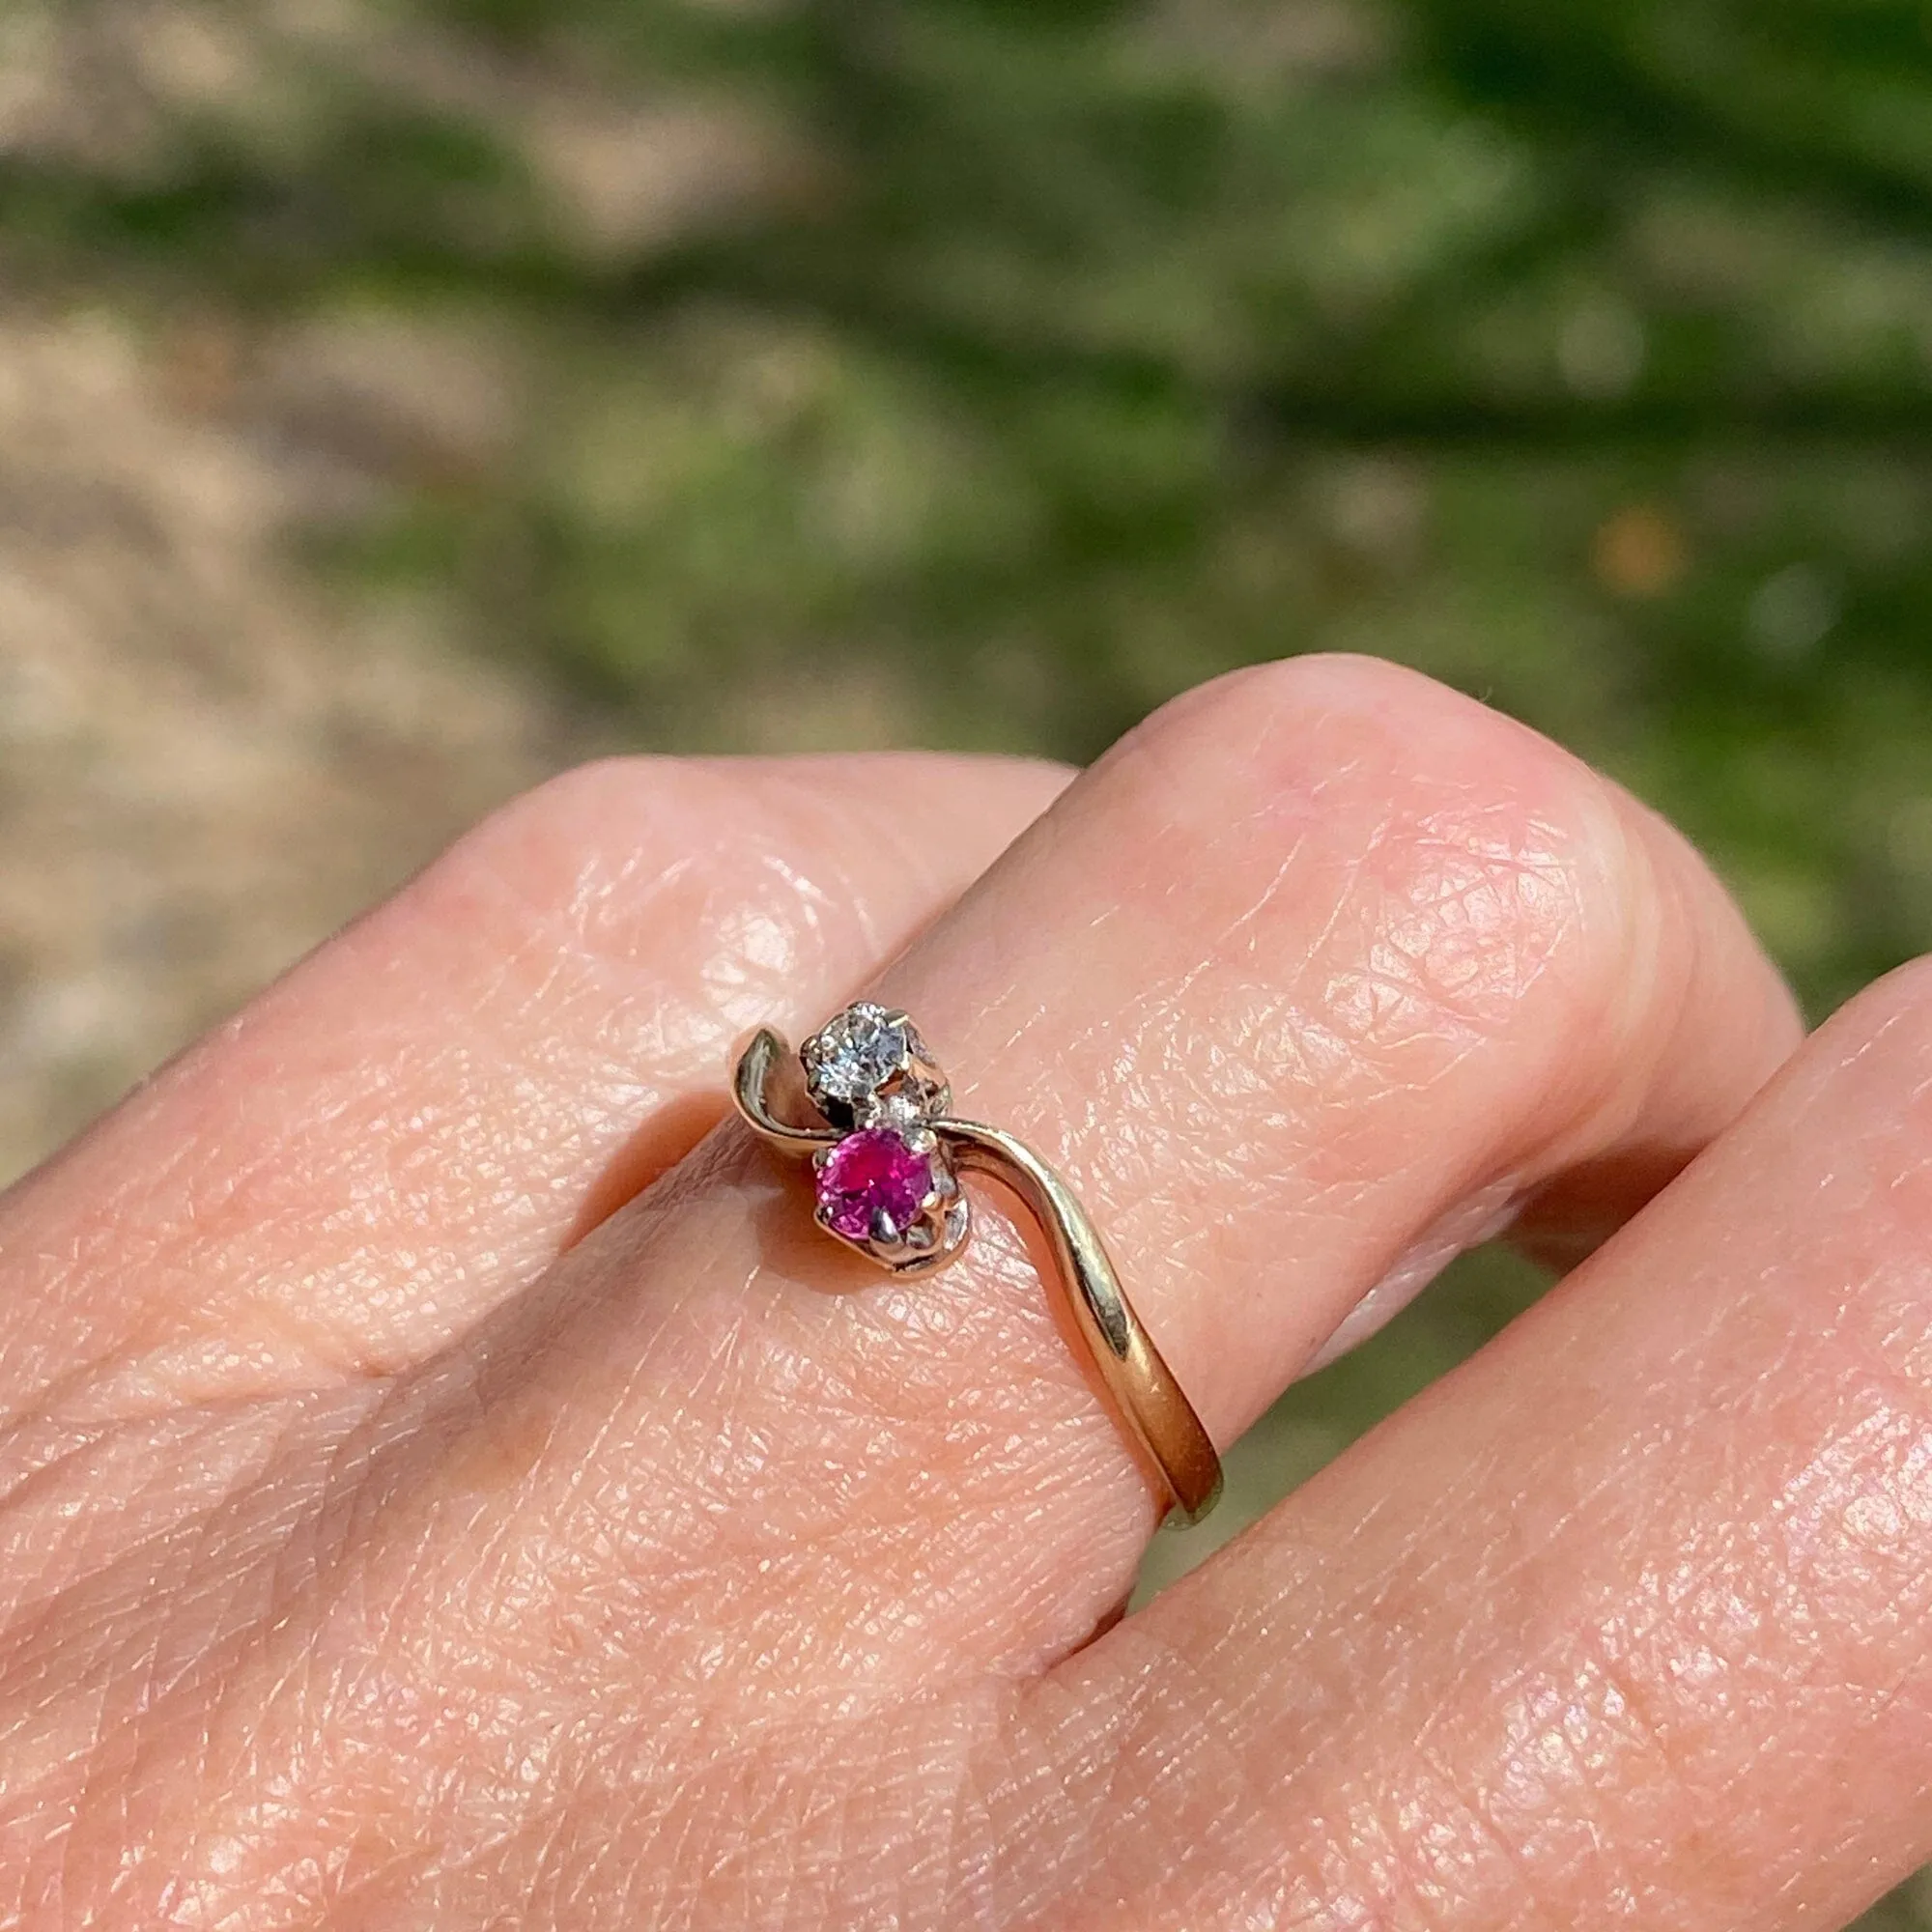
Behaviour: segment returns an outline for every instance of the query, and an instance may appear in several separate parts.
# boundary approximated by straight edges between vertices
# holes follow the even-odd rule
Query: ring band
[[[951,1116],[951,1087],[905,1012],[862,1001],[835,1015],[793,1056],[783,1037],[767,1027],[750,1036],[736,1055],[731,1091],[739,1113],[762,1141],[788,1156],[812,1160],[817,1189],[816,1221],[827,1233],[895,1275],[930,1274],[958,1257],[970,1234],[970,1206],[957,1180],[961,1171],[978,1171],[1001,1182],[1024,1203],[1047,1239],[1055,1281],[1126,1435],[1167,1494],[1169,1521],[1198,1523],[1221,1494],[1221,1465],[1212,1440],[1129,1303],[1097,1231],[1066,1182],[1024,1143],[1000,1129]],[[816,1124],[795,1123],[808,1106],[819,1119]]]

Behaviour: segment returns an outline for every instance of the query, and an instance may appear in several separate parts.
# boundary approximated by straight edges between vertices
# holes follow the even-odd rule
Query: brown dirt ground
[[[492,434],[489,383],[431,338],[372,346],[341,331],[282,344],[242,389],[206,380],[209,343],[147,339],[125,321],[97,312],[51,319],[0,318],[0,1179],[21,1172],[163,1057],[423,862],[470,819],[587,748],[587,738],[538,686],[438,635],[439,613],[377,600],[333,600],[288,559],[289,532],[344,496],[381,483],[345,451],[343,424],[384,413],[367,379],[372,368],[418,391],[415,429],[454,440]],[[304,418],[330,427],[332,447],[299,434]]]

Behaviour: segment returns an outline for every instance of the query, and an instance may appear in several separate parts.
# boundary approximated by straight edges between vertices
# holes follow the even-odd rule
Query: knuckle
[[[1840,1061],[1861,1060],[1878,1049],[1888,1065],[1912,1066],[1915,1080],[1922,1078],[1932,1058],[1932,955],[1924,955],[1899,966],[1858,993],[1829,1020],[1820,1037],[1838,1048]]]
[[[1568,753],[1524,725],[1422,674],[1365,657],[1307,656],[1232,673],[1165,706],[1123,744],[1121,772],[1140,795],[1128,804],[1153,849],[1181,827],[1224,867],[1244,855],[1250,875],[1279,898],[1283,923],[1318,937],[1311,965],[1322,967],[1344,1026],[1404,1038],[1431,1024],[1492,1031],[1600,1007],[1661,911],[1634,816],[1615,788]]]
[[[1932,956],[1904,965],[1866,988],[1832,1017],[1795,1062],[1774,1103],[1776,1117],[1790,1122],[1793,1174],[1804,1177],[1803,1194],[1812,1213],[1843,1230],[1864,1229],[1868,1239],[1884,1235],[1903,1254],[1917,1253],[1932,1231]]]
[[[457,897],[482,896],[508,909],[519,928],[531,927],[591,952],[623,951],[634,943],[649,918],[677,916],[705,930],[715,910],[707,888],[686,863],[694,854],[766,848],[776,835],[760,826],[752,796],[728,768],[701,757],[611,756],[567,770],[504,804],[454,845],[429,877]]]
[[[515,963],[536,945],[560,946],[570,954],[601,955],[629,943],[644,907],[676,884],[675,859],[691,823],[703,810],[703,787],[719,783],[695,761],[641,756],[603,758],[566,771],[507,801],[477,823],[361,927],[362,944],[414,953],[427,934],[469,934],[472,952]]]
[[[1932,1235],[1932,957],[1921,957],[1889,974],[1859,994],[1828,1021],[1794,1067],[1776,1105],[1792,1125],[1798,1171],[1807,1178],[1802,1193],[1810,1212],[1834,1229],[1833,1240],[1858,1242],[1897,1259],[1886,1265],[1861,1268],[1906,1287],[1915,1309],[1922,1302],[1925,1269],[1904,1259],[1921,1253]],[[1921,1334],[1925,1323],[1914,1319],[1905,1328]]]
[[[541,922],[584,906],[618,873],[637,875],[695,806],[693,788],[705,782],[702,770],[684,760],[644,756],[613,756],[570,768],[499,805],[453,843],[395,902],[410,925],[425,911],[433,915],[495,904],[511,910],[519,928],[532,917]]]
[[[1386,660],[1348,653],[1311,653],[1236,668],[1185,692],[1153,712],[1139,731],[1157,738],[1173,735],[1189,742],[1204,734],[1219,744],[1280,742],[1285,753],[1313,742],[1347,746],[1383,769],[1405,772],[1417,767],[1492,773],[1501,781],[1588,778],[1588,767],[1534,729],[1428,674]]]
[[[621,755],[596,759],[568,769],[513,797],[488,815],[454,849],[455,853],[481,856],[564,839],[588,840],[601,832],[606,838],[612,824],[646,825],[683,775],[696,769],[680,760],[638,755]]]

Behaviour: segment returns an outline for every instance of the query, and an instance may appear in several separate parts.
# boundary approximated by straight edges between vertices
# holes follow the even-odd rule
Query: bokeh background
[[[912,742],[1091,755],[1167,695],[1233,664],[1312,648],[1370,649],[1426,668],[1553,732],[1676,817],[1710,850],[1816,1013],[1932,937],[1932,14],[1913,0],[6,0],[0,11],[0,1179],[23,1169],[146,1068],[511,791],[574,758],[614,747],[790,749]],[[1485,1337],[1540,1286],[1520,1263],[1471,1258],[1375,1344],[1292,1396],[1237,1458],[1229,1529]],[[1923,1880],[1868,1923],[1932,1927]],[[1151,1583],[1197,1549],[1164,1543]]]

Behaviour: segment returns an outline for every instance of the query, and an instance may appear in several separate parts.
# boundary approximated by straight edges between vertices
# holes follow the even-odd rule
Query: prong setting
[[[908,1134],[925,1129],[951,1106],[950,1087],[913,1022],[903,1010],[862,1000],[847,1007],[808,1038],[799,1051],[809,1095],[825,1119],[842,1132],[882,1124]]]
[[[1174,1521],[1196,1522],[1211,1508],[1221,1487],[1220,1462],[1212,1439],[1135,1315],[1096,1229],[1066,1183],[1031,1147],[1000,1128],[952,1115],[947,1083],[902,1012],[876,1007],[870,1024],[880,1049],[863,1079],[841,1081],[853,1097],[840,1099],[813,1071],[828,1063],[828,1040],[849,1009],[813,1037],[804,1068],[819,1120],[800,1120],[796,1075],[787,1077],[791,1093],[775,1106],[771,1087],[790,1051],[779,1031],[762,1026],[743,1038],[732,1063],[731,1094],[741,1119],[765,1144],[791,1158],[811,1157],[817,1181],[814,1219],[821,1228],[892,1273],[906,1277],[935,1271],[962,1251],[970,1231],[970,1205],[956,1179],[960,1168],[990,1174],[1009,1187],[1047,1238],[1054,1265],[1052,1286],[1094,1371],[1110,1394],[1123,1432],[1159,1475]]]
[[[909,1016],[899,1009],[861,1000],[832,1017],[799,1050],[808,1094],[823,1117],[842,1137],[812,1156],[819,1196],[814,1218],[828,1232],[894,1273],[920,1273],[941,1266],[958,1252],[968,1235],[968,1216],[940,1123],[951,1105],[950,1085]]]

